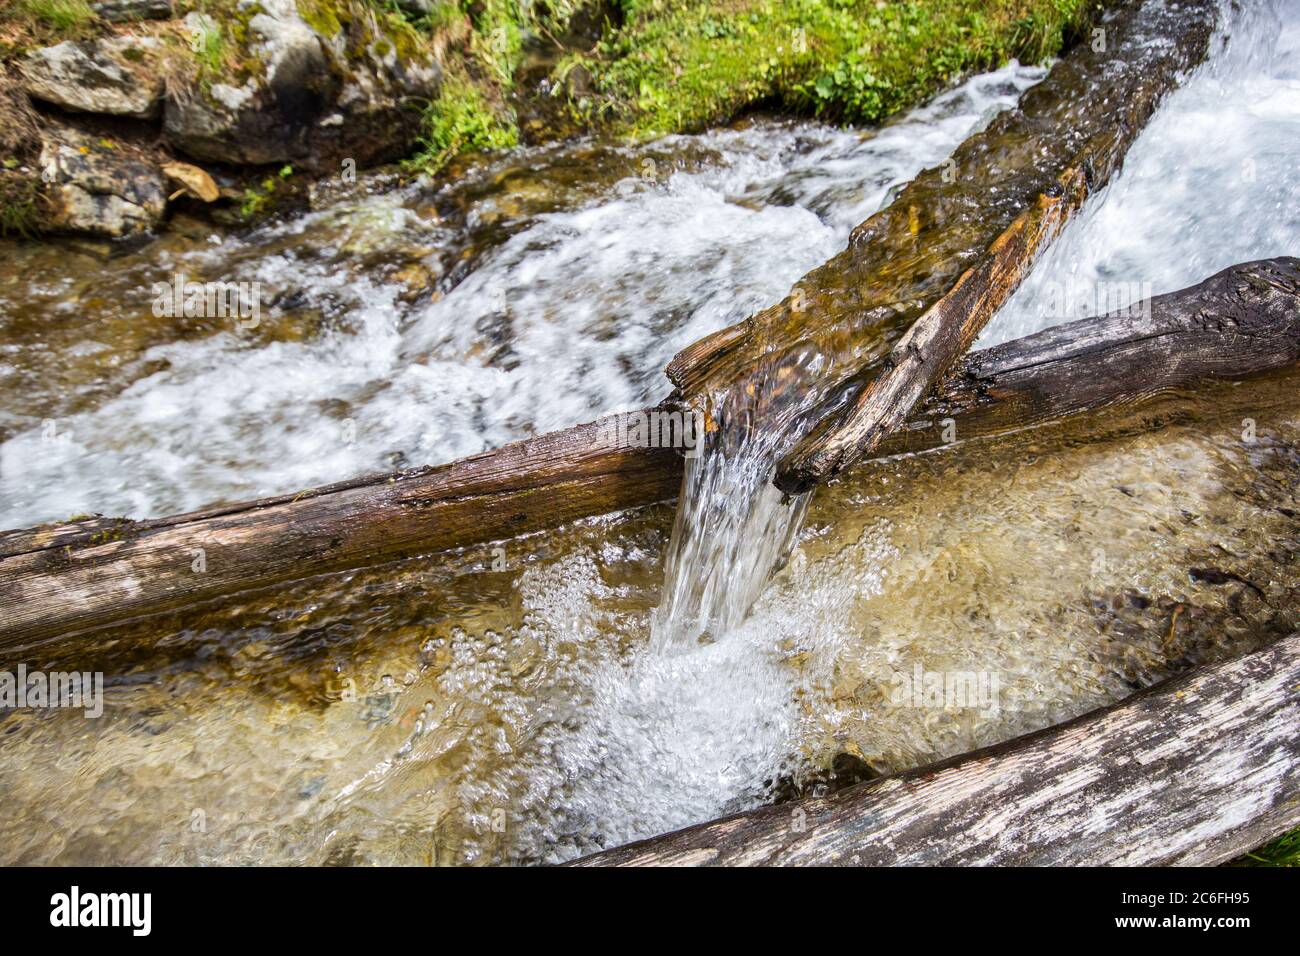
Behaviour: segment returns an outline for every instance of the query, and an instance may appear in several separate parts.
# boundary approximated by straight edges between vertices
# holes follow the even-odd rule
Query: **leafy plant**
[[[258,185],[245,189],[239,215],[247,222],[267,214],[273,204],[277,192],[294,171],[292,165],[285,165],[275,174],[264,177]]]

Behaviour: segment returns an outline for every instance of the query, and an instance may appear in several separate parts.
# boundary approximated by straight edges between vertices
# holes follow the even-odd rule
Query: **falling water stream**
[[[1280,5],[1260,4],[1224,13],[1228,23],[1215,40],[1219,49],[1195,78],[1174,94],[1130,152],[1127,173],[1054,244],[1030,278],[994,320],[978,344],[990,345],[1027,335],[1049,325],[1128,307],[1142,298],[1191,285],[1234,263],[1296,251],[1300,228],[1300,172],[1294,162],[1300,128],[1300,27]],[[741,381],[713,401],[723,417],[703,459],[689,461],[666,569],[665,601],[655,631],[661,641],[683,641],[737,626],[789,552],[807,510],[807,495],[786,500],[770,486],[774,466],[809,424],[792,411],[758,420],[767,383],[760,376]],[[1215,203],[1196,202],[1197,195],[1220,195]],[[1243,229],[1253,216],[1263,220]]]
[[[1169,673],[1290,633],[1300,622],[1300,420],[1291,376],[1124,415],[878,464],[801,501],[783,502],[767,481],[781,442],[734,401],[704,456],[690,461],[680,508],[656,505],[502,543],[288,586],[189,617],[121,627],[99,640],[96,658],[55,642],[28,664],[106,670],[105,716],[93,721],[65,711],[0,712],[0,860],[6,863],[550,863],[802,792],[820,780],[892,772],[1034,730],[1119,698]],[[857,133],[767,118],[633,148],[584,143],[515,154],[470,169],[453,185],[370,183],[364,195],[322,193],[309,214],[243,234],[184,222],[145,250],[8,245],[0,277],[0,526],[22,526],[83,511],[151,515],[457,456],[664,397],[663,365],[678,348],[780,298],[915,171],[932,164],[1044,74],[1016,64],[975,78],[879,132]],[[1120,176],[1069,228],[985,334],[993,342],[1076,316],[1036,308],[1054,274],[1178,289],[1236,261],[1297,251],[1300,175],[1291,159],[1300,140],[1300,19],[1292,2],[1233,12],[1210,56],[1139,137]],[[149,282],[181,269],[198,278],[258,278],[272,294],[260,328],[234,331],[204,320],[162,323],[149,314]],[[922,706],[900,689],[917,672],[996,678],[998,693],[974,706]]]

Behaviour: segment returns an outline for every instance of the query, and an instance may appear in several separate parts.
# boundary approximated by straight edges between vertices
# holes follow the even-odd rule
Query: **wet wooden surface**
[[[887,355],[913,323],[947,297],[947,303],[935,315],[960,328],[950,344],[968,343],[974,332],[961,311],[979,307],[978,318],[985,321],[1023,270],[1010,255],[1032,233],[1013,227],[1018,217],[1033,212],[1060,189],[1090,186],[1094,162],[1112,164],[1187,69],[1203,60],[1218,11],[1213,0],[1193,0],[1173,8],[1160,3],[1121,2],[1103,16],[1095,33],[1065,56],[1041,83],[1025,92],[1017,108],[1000,113],[985,129],[969,137],[945,163],[918,174],[890,204],[854,230],[847,249],[797,282],[785,301],[683,349],[670,363],[667,373],[685,397],[719,423],[756,417],[771,423],[791,421],[795,439],[845,409],[888,364]],[[926,393],[920,384],[953,358],[947,348],[888,405],[893,412]],[[1037,239],[1053,236],[1048,209],[1042,209]],[[790,488],[804,480],[787,467]]]
[[[101,518],[0,533],[0,647],[11,657],[34,642],[69,636],[151,613],[177,610],[281,582],[454,548],[467,547],[674,497],[681,482],[682,460],[675,449],[611,445],[605,424],[594,422],[438,467],[365,478],[302,492],[147,521]],[[1101,409],[1133,405],[1217,379],[1234,379],[1300,364],[1300,260],[1286,258],[1232,267],[1195,287],[1153,299],[1149,309],[1076,322],[969,355],[907,423],[876,450],[880,457],[944,445],[947,419],[958,441],[995,435]]]
[[[851,787],[830,796],[762,808],[583,858],[576,865],[1086,865],[1210,865],[1229,860],[1300,824],[1300,633],[1258,651],[1193,671],[1067,723],[927,767]]]

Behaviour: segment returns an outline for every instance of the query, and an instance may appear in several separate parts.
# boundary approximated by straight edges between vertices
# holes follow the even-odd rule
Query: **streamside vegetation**
[[[0,0],[0,230],[7,234],[63,231],[119,236],[158,228],[165,219],[166,182],[136,166],[125,176],[117,163],[126,152],[148,168],[178,160],[225,167],[221,202],[247,221],[276,211],[264,185],[287,163],[311,175],[334,170],[343,156],[363,166],[398,160],[409,175],[438,175],[458,156],[590,132],[637,139],[709,127],[757,106],[847,123],[876,123],[967,73],[1009,60],[1043,61],[1082,35],[1100,6],[1093,0],[378,0]],[[110,82],[158,92],[128,106],[95,88]],[[86,182],[135,180],[135,185],[93,202]],[[91,156],[79,176],[55,160],[61,152]]]
[[[1289,832],[1245,855],[1236,861],[1237,865],[1267,867],[1300,867],[1300,828]]]

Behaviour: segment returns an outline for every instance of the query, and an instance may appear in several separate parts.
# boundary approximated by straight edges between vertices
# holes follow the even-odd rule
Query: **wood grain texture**
[[[17,650],[33,642],[82,632],[147,614],[180,609],[237,592],[339,570],[371,566],[390,560],[516,536],[577,519],[673,497],[680,481],[681,461],[671,448],[610,447],[606,419],[436,467],[354,480],[298,493],[146,521],[99,518],[0,534],[0,649]],[[206,571],[193,571],[197,548],[202,550]]]
[[[778,465],[773,483],[785,493],[798,494],[835,477],[863,457],[871,455],[905,421],[916,405],[961,356],[1030,271],[1036,259],[1092,194],[1107,185],[1140,128],[1123,124],[1093,137],[1050,187],[991,244],[985,256],[958,279],[955,285],[914,323],[885,359],[882,368],[845,410],[808,434]]]
[[[906,425],[890,434],[873,452],[873,457],[928,450],[943,444],[940,423],[950,417],[959,440],[997,435],[1103,410],[1135,407],[1172,393],[1189,392],[1212,380],[1235,379],[1300,364],[1300,258],[1283,257],[1231,266],[1193,287],[1152,298],[1130,310],[1065,324],[967,356],[914,413]]]
[[[854,786],[830,796],[750,811],[584,858],[575,865],[1208,865],[1231,859],[1300,823],[1300,633],[1264,649],[1172,679],[1117,703],[1058,726],[907,773]]]
[[[69,636],[155,612],[172,611],[285,581],[487,542],[674,497],[680,485],[683,461],[672,449],[610,446],[606,419],[434,468],[360,479],[283,496],[146,521],[106,518],[0,533],[0,649],[11,654],[42,640]],[[1300,260],[1285,258],[1235,266],[1190,289],[1154,298],[1147,309],[1064,325],[968,356],[949,380],[876,451],[881,457],[942,446],[943,419],[952,418],[959,441],[996,435],[1118,405],[1132,405],[1215,379],[1234,379],[1300,364]],[[207,571],[191,569],[201,547]]]

